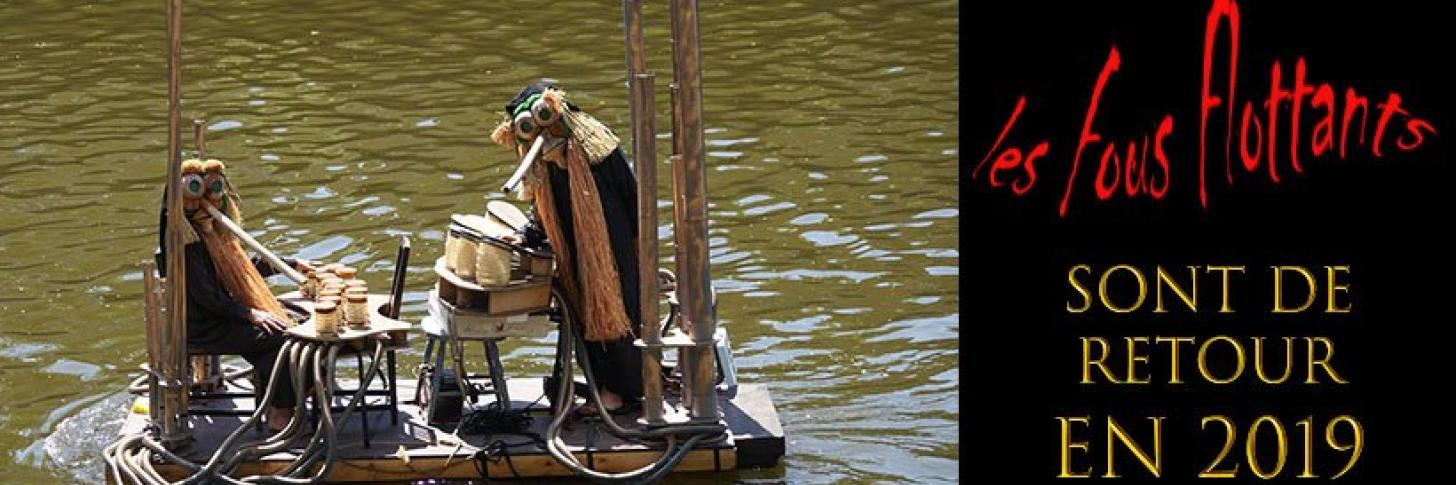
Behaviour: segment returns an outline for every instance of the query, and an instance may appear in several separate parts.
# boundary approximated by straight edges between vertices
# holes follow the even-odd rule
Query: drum
[[[314,298],[317,290],[318,282],[318,271],[315,269],[309,269],[305,275],[305,280],[300,286],[300,294],[305,298],[311,299]]]
[[[447,233],[445,243],[445,248],[444,252],[446,268],[452,271],[456,270],[455,257],[456,252],[458,249],[459,239],[452,233]]]
[[[366,295],[355,294],[347,296],[346,300],[344,316],[345,320],[349,327],[358,329],[368,326],[370,320],[369,309]]]
[[[474,282],[482,286],[499,286],[508,284],[511,280],[511,266],[514,246],[501,240],[485,236],[477,245],[477,249],[475,261],[476,267]]]
[[[487,286],[498,286],[508,284],[511,279],[511,265],[513,254],[518,247],[506,240],[514,237],[515,232],[501,222],[477,215],[456,214],[451,216],[450,234],[458,238],[454,271],[459,277]]]
[[[518,207],[510,203],[500,200],[491,200],[486,206],[488,215],[494,220],[508,227],[513,231],[518,233],[523,232],[528,223],[528,219],[525,213],[521,211]]]
[[[451,226],[449,230],[450,237],[456,240],[454,246],[446,256],[447,267],[463,278],[468,279],[473,279],[475,274],[475,261],[478,236],[462,228]]]
[[[548,277],[552,276],[554,269],[554,254],[547,248],[540,248],[536,249],[524,249],[522,252],[523,266],[531,277]]]
[[[478,215],[464,214],[455,214],[451,216],[451,227],[458,227],[466,229],[479,235],[500,239],[503,239],[514,236],[515,232],[512,228],[501,222],[493,219]]]

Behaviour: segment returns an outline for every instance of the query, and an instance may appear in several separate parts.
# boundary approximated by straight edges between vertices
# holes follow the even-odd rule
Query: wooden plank
[[[372,446],[365,449],[360,442],[362,433],[357,416],[337,428],[340,446],[335,467],[326,478],[327,482],[408,481],[427,479],[481,479],[472,454],[499,438],[513,443],[529,441],[519,435],[465,435],[458,449],[452,441],[442,440],[450,431],[428,426],[419,416],[419,408],[409,400],[414,394],[415,381],[402,379],[399,384],[400,410],[399,425],[390,425],[388,412],[372,411],[368,415]],[[734,397],[719,396],[731,436],[722,442],[701,445],[687,455],[673,473],[773,466],[782,458],[783,433],[765,385],[742,385]],[[573,423],[563,430],[562,438],[581,464],[589,463],[597,470],[619,473],[645,466],[659,458],[662,451],[619,440],[599,428],[600,424]],[[491,479],[512,478],[511,464],[520,477],[568,477],[574,474],[554,460],[545,450],[528,443],[510,448],[511,462],[487,462],[487,474]],[[223,438],[240,424],[243,418],[231,416],[195,416],[190,419],[198,439],[189,456],[200,461],[214,450]],[[296,448],[244,463],[235,476],[269,473],[280,469],[295,457]],[[508,379],[514,408],[524,408],[542,392],[542,378]],[[531,430],[544,435],[549,419],[544,401],[533,405]],[[122,434],[140,431],[148,420],[144,411],[129,415],[122,426]],[[250,397],[210,400],[208,407],[231,408],[251,408]],[[158,468],[167,477],[174,480],[187,475],[184,468],[167,465]],[[248,431],[245,441],[263,438],[262,432]],[[631,423],[636,416],[617,416],[618,423]],[[474,407],[489,406],[489,395]],[[336,404],[342,404],[344,397],[336,395]],[[340,385],[355,385],[346,378]],[[403,446],[403,457],[396,455]]]
[[[419,480],[427,478],[444,479],[481,479],[477,461],[468,456],[456,456],[452,458],[440,457],[404,459],[391,458],[339,459],[323,481],[330,482],[366,482]],[[487,472],[490,479],[553,477],[570,477],[576,474],[546,454],[512,456],[509,464],[504,460],[486,463]],[[660,458],[660,451],[594,452],[592,459],[595,470],[611,473],[622,473],[646,466]],[[733,449],[716,450],[718,455],[715,462],[715,450],[700,449],[689,452],[674,469],[674,473],[732,470],[736,459]],[[272,474],[284,468],[288,461],[255,461],[241,464],[234,476],[239,477],[257,474]],[[186,469],[176,465],[162,465],[157,467],[159,473],[172,482],[189,476]],[[580,463],[587,463],[586,453],[573,453]]]

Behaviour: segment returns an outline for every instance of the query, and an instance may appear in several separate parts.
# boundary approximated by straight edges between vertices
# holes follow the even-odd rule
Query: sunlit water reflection
[[[783,478],[795,483],[956,482],[958,454],[958,253],[956,3],[882,1],[849,6],[841,2],[703,3],[702,18],[713,276],[720,295],[720,317],[732,334],[742,381],[768,383],[790,437],[784,469],[736,474],[738,481]],[[486,141],[501,106],[522,84],[540,77],[557,78],[575,101],[620,132],[628,133],[619,6],[614,2],[475,4],[460,2],[187,2],[184,87],[186,117],[207,117],[210,151],[226,161],[243,194],[248,227],[263,242],[285,254],[357,264],[374,286],[385,285],[399,234],[416,241],[404,316],[419,318],[449,213],[478,211],[511,169],[509,155]],[[6,2],[0,10],[0,181],[0,362],[0,473],[6,483],[101,482],[96,452],[114,433],[126,399],[118,394],[143,359],[139,264],[154,248],[165,134],[164,15],[158,2]],[[505,364],[516,372],[539,375],[549,369],[551,349],[545,340],[509,343]],[[654,4],[648,9],[649,63],[663,79],[669,75],[666,8]],[[400,366],[411,370],[423,350],[421,338]],[[659,127],[667,115],[665,94],[659,107]]]

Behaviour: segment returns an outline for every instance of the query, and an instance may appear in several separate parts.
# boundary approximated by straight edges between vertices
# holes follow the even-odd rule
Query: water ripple
[[[790,437],[785,470],[738,473],[737,480],[782,476],[792,483],[957,482],[959,265],[957,2],[888,0],[855,4],[814,2],[734,3],[702,6],[704,99],[713,275],[720,292],[720,318],[733,333],[742,381],[769,383]],[[573,101],[623,135],[628,134],[619,4],[572,0],[547,11],[525,2],[486,6],[435,0],[395,3],[253,1],[189,10],[184,51],[184,117],[206,119],[209,156],[229,162],[229,176],[242,192],[246,226],[280,254],[355,264],[376,286],[388,279],[399,235],[411,235],[415,254],[408,272],[405,318],[419,318],[450,213],[478,212],[515,166],[513,155],[487,142],[504,102],[530,79],[556,77]],[[96,389],[120,389],[142,357],[140,264],[154,249],[165,144],[164,21],[160,7],[143,2],[0,2],[0,80],[0,208],[0,309],[15,321],[0,330],[0,386],[26,396],[0,405],[0,449],[17,450],[0,469],[9,482],[97,481],[97,464],[55,451],[46,465],[45,435],[72,429],[55,423],[94,402]],[[659,75],[658,154],[669,153],[667,8],[647,6],[648,63]],[[540,375],[550,369],[550,341],[506,342],[507,365]],[[665,162],[659,165],[659,233],[671,255],[671,179]],[[573,28],[542,36],[540,27],[566,19]],[[400,366],[410,369],[424,342],[418,338]],[[402,26],[429,25],[429,36]]]

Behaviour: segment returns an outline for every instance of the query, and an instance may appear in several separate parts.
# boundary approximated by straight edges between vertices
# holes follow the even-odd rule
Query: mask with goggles
[[[209,204],[236,220],[240,218],[236,201],[236,195],[227,179],[224,164],[217,160],[203,160],[192,159],[183,162],[180,188],[183,196],[185,214],[191,219],[207,219],[207,212],[202,210],[202,204]]]
[[[517,106],[512,116],[511,128],[518,143],[524,146],[529,146],[534,143],[535,139],[543,135],[547,136],[547,142],[559,144],[565,140],[570,134],[570,128],[563,118],[562,114],[548,104],[541,94],[533,94]]]

